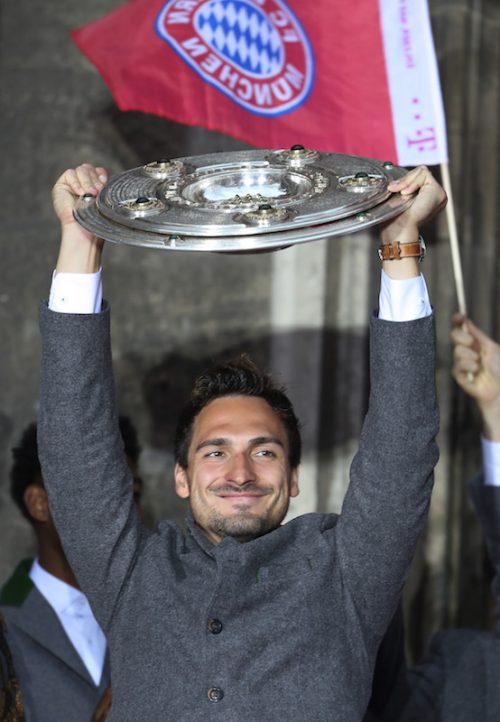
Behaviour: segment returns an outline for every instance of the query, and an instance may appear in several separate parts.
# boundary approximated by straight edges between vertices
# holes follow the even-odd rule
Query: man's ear
[[[291,470],[289,492],[291,497],[296,497],[299,493],[299,486],[298,482],[299,474],[299,467],[296,467]]]
[[[35,484],[30,484],[25,490],[23,497],[24,502],[31,517],[38,522],[45,522],[49,521],[51,517],[48,502],[47,492],[42,486]]]
[[[189,497],[190,493],[189,484],[187,476],[187,470],[182,467],[176,462],[175,469],[175,487],[177,495],[181,498],[185,499]]]

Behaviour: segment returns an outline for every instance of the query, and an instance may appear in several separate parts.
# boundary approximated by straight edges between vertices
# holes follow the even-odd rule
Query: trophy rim
[[[85,196],[78,200],[74,212],[75,219],[89,231],[109,242],[169,250],[198,251],[241,252],[272,250],[327,237],[355,233],[388,220],[404,211],[413,201],[413,197],[390,193],[386,188],[390,182],[403,176],[407,170],[392,163],[363,157],[321,152],[293,145],[292,149],[232,151],[156,161],[113,176],[97,197]]]

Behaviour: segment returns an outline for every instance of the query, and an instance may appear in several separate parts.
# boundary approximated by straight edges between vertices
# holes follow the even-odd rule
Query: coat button
[[[210,633],[214,634],[218,634],[222,631],[223,627],[222,623],[217,619],[212,618],[208,620],[208,629]]]
[[[207,692],[208,698],[210,702],[218,702],[222,700],[224,696],[224,693],[222,689],[215,687],[211,687],[213,688],[209,688]]]

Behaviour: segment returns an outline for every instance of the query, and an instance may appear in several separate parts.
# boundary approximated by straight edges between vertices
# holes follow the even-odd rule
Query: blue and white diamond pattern
[[[246,0],[212,0],[201,6],[195,16],[194,23],[196,29],[205,42],[237,67],[249,74],[263,79],[279,73],[283,67],[284,49],[279,34],[261,10]]]

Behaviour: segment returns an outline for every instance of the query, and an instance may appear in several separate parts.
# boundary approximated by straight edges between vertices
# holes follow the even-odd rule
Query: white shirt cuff
[[[392,279],[382,269],[379,300],[379,318],[383,320],[401,322],[419,319],[431,315],[432,310],[424,277],[421,275],[417,277],[406,279]]]
[[[484,481],[485,485],[492,486],[500,486],[500,442],[493,442],[481,437],[482,455],[483,459]]]
[[[400,280],[392,279],[382,269],[379,302],[379,318],[390,321],[407,321],[425,317],[432,313],[425,280],[422,275],[415,278]],[[54,273],[49,298],[49,308],[54,311],[64,313],[74,313],[87,314],[100,312],[102,303],[102,269],[94,273]]]
[[[102,304],[102,268],[95,273],[53,273],[49,299],[49,309],[61,313],[85,314],[100,313]]]

